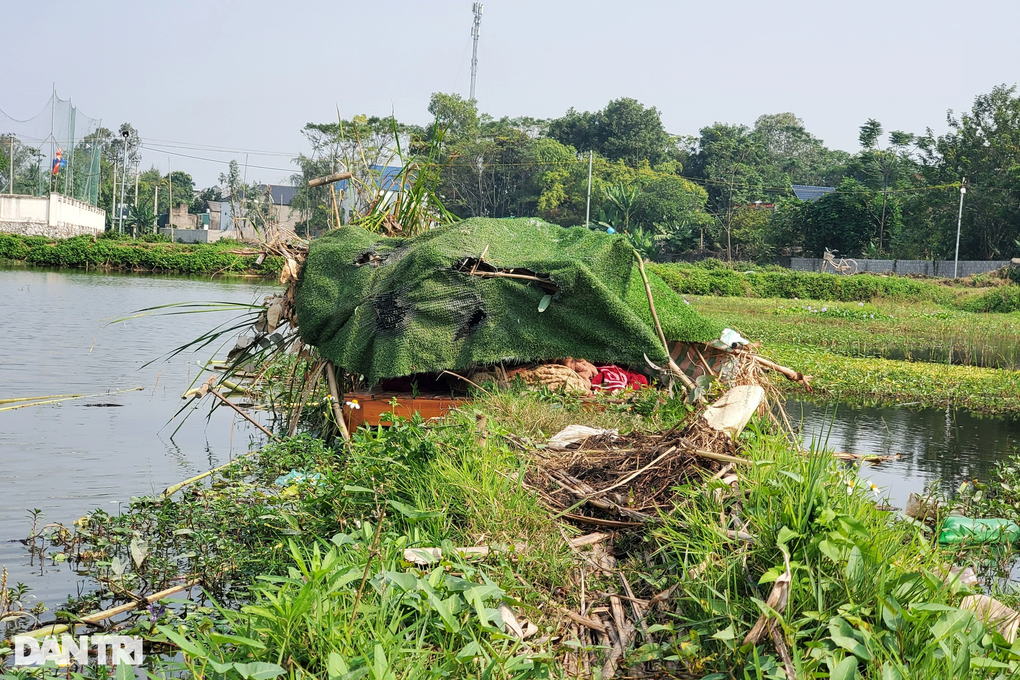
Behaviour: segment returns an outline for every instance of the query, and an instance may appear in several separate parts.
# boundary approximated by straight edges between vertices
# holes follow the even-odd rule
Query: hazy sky
[[[716,121],[751,124],[760,114],[792,111],[829,146],[856,151],[858,125],[873,116],[889,130],[944,132],[946,109],[969,109],[975,95],[1020,79],[1020,4],[1013,0],[836,2],[822,0],[663,2],[485,0],[476,95],[481,110],[492,115],[555,117],[570,108],[593,110],[626,95],[658,109],[669,132],[689,135]],[[425,124],[429,95],[435,91],[469,92],[471,0],[312,1],[107,0],[5,1],[0,22],[0,109],[17,119],[32,116],[43,107],[55,82],[59,97],[71,97],[82,112],[113,128],[126,120],[137,128],[148,146],[173,142],[167,150],[215,161],[173,156],[173,167],[192,173],[198,186],[212,185],[231,157],[244,163],[244,150],[272,151],[278,155],[249,155],[250,168],[248,180],[277,181],[287,177],[290,157],[307,149],[300,131],[304,124],[367,113]],[[167,153],[146,149],[143,164],[167,167]]]

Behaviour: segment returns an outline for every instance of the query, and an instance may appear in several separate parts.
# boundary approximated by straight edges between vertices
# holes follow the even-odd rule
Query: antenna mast
[[[478,51],[478,44],[480,33],[480,26],[483,9],[482,3],[475,1],[472,5],[473,17],[472,32],[473,46],[471,66],[470,95],[470,100],[475,101],[475,87],[478,59],[477,55]]]

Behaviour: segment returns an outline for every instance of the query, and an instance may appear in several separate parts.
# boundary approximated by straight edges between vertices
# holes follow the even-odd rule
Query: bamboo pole
[[[274,436],[272,432],[267,429],[247,414],[241,409],[215,390],[210,387],[208,391],[217,398],[263,432],[270,438]]]
[[[335,419],[336,419],[341,430],[342,435],[345,441],[349,442],[351,437],[350,432],[345,421],[339,398],[339,393],[335,374],[335,370],[332,362],[327,362],[326,366],[327,378],[330,392],[332,399],[332,407]]]
[[[308,187],[316,187],[334,183],[345,179],[349,179],[353,177],[353,172],[345,171],[311,179],[308,183]]]
[[[158,592],[136,601],[108,609],[82,618],[73,625],[82,624],[94,625],[104,620],[132,610],[143,604],[151,604],[178,592],[189,589],[199,583],[200,579],[189,579],[184,583]],[[32,637],[41,637],[51,635],[58,635],[70,630],[70,626],[65,624],[54,624],[23,634]]]
[[[62,394],[60,395],[50,395],[31,397],[12,398],[0,399],[0,404],[14,403],[19,402],[54,399],[61,398],[78,398],[85,395],[79,394]]]
[[[689,390],[693,390],[695,386],[694,382],[679,368],[671,357],[669,347],[666,340],[660,323],[657,314],[649,281],[644,268],[642,258],[635,248],[634,253],[637,260],[640,274],[644,284],[654,325],[665,352],[670,370],[685,386]]]
[[[0,412],[14,410],[27,407],[62,402],[75,399],[97,397],[126,392],[143,390],[145,387],[137,387],[128,389],[111,392],[99,393],[83,395],[74,395],[58,398],[47,399],[43,401],[38,401],[30,403],[26,403],[0,408]]]

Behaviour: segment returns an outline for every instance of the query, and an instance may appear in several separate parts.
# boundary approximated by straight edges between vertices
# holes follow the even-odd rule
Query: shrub
[[[677,291],[683,294],[792,299],[812,299],[845,302],[866,302],[876,298],[886,298],[905,301],[917,301],[921,300],[947,303],[953,300],[952,290],[937,283],[900,277],[885,277],[868,274],[846,276],[770,268],[762,271],[740,272],[712,264],[707,267],[700,265],[670,264],[649,265],[651,269]]]
[[[1020,285],[1011,284],[999,287],[966,301],[962,306],[966,311],[979,312],[991,312],[1006,313],[1020,310]]]

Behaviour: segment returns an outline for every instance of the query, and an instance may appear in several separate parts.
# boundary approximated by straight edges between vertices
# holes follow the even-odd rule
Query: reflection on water
[[[795,423],[801,423],[805,446],[814,441],[825,444],[834,451],[861,454],[902,454],[900,459],[875,466],[863,465],[861,475],[884,489],[894,506],[902,508],[911,492],[920,492],[937,482],[943,492],[953,491],[963,480],[988,478],[996,462],[1005,460],[1020,447],[1020,421],[997,418],[981,418],[963,410],[916,409],[905,407],[862,407],[834,406],[791,400],[786,406]]]
[[[181,355],[168,363],[145,364],[228,319],[231,313],[152,316],[106,325],[137,310],[175,302],[202,301],[252,302],[268,292],[264,285],[242,280],[221,280],[76,273],[0,268],[0,292],[6,319],[0,353],[0,398],[79,393],[93,394],[142,386],[142,390],[0,412],[0,566],[8,567],[10,583],[25,582],[36,597],[52,605],[78,590],[80,582],[65,563],[40,578],[38,568],[31,569],[20,540],[29,533],[28,509],[39,508],[48,522],[70,523],[96,507],[115,513],[132,496],[150,494],[247,451],[262,436],[225,409],[218,409],[207,422],[205,405],[174,434],[180,420],[167,424],[184,402],[179,398],[199,372],[196,355]]]

